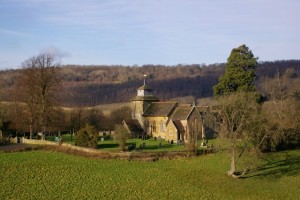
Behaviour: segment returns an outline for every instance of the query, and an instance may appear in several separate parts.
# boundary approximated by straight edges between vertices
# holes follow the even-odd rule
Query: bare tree
[[[50,54],[43,53],[35,57],[32,57],[22,63],[23,68],[22,73],[22,81],[24,89],[24,99],[28,107],[30,135],[32,136],[32,126],[34,125],[36,117],[38,116],[43,134],[42,138],[45,139],[45,135],[47,128],[48,123],[50,120],[53,106],[57,104],[58,95],[60,84],[59,70],[60,70],[59,64],[55,63],[55,57]]]
[[[277,144],[282,141],[285,143],[290,143],[293,138],[297,140],[300,129],[300,105],[299,96],[300,88],[299,90],[300,79],[294,77],[291,70],[286,70],[282,76],[278,71],[275,77],[271,79],[269,78],[265,79],[263,83],[262,88],[264,92],[269,97],[269,101],[263,104],[263,112],[268,116],[268,120],[269,124],[274,128],[268,132],[271,134],[277,135]],[[276,148],[276,146],[272,146],[272,148]]]
[[[104,126],[105,117],[103,111],[97,108],[92,108],[90,109],[85,110],[83,118],[84,118],[85,123],[90,125],[94,127],[97,131],[105,129]]]
[[[38,95],[37,90],[37,72],[36,66],[35,59],[34,57],[29,59],[22,63],[23,69],[21,73],[20,84],[17,84],[22,88],[21,93],[22,91],[22,96],[27,106],[26,113],[28,117],[29,129],[30,135],[30,139],[32,138],[33,134],[33,128],[36,122],[37,116]]]
[[[228,170],[228,175],[237,178],[245,174],[247,170],[246,167],[240,175],[237,169],[237,164],[239,160],[243,154],[249,147],[253,139],[251,128],[254,124],[256,118],[258,114],[259,105],[256,101],[256,95],[252,93],[246,93],[240,92],[238,93],[234,93],[230,95],[221,97],[219,100],[220,104],[220,110],[218,111],[221,119],[220,124],[221,129],[219,135],[224,139],[228,139],[230,147],[229,146],[231,157],[231,164],[229,172]]]
[[[73,134],[74,134],[81,129],[84,124],[83,119],[83,109],[81,108],[75,108],[71,110],[69,114],[69,128],[71,129],[72,133]]]
[[[132,112],[130,107],[126,106],[125,106],[123,107],[122,107],[118,109],[112,111],[110,115],[111,121],[115,124],[113,125],[120,124],[121,124],[123,120],[126,120],[131,119],[131,114]]]
[[[291,73],[288,69],[285,74],[281,75],[278,71],[274,79],[266,79],[263,84],[263,90],[268,96],[272,103],[272,108],[270,111],[279,124],[283,127],[290,128],[292,124],[293,120],[293,116],[291,115],[295,110],[293,107],[294,103],[290,101],[296,101],[299,96],[300,88],[299,90],[300,79],[291,78],[289,74]]]

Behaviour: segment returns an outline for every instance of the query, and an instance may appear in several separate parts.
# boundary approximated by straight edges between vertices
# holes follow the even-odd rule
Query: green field
[[[300,199],[299,192],[300,174],[300,150],[287,151],[267,154],[259,162],[261,167],[248,174],[245,179],[234,179],[227,177],[226,172],[229,165],[228,157],[223,153],[219,153],[190,158],[184,158],[173,160],[160,160],[156,162],[113,160],[100,160],[48,151],[36,150],[32,151],[9,153],[0,152],[0,199],[182,199],[288,199]]]

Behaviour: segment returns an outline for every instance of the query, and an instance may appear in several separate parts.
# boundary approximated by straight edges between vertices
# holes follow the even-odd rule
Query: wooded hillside
[[[61,76],[63,88],[61,90],[60,104],[64,106],[78,107],[79,106],[92,106],[102,104],[122,102],[128,102],[132,97],[136,95],[136,88],[143,84],[143,75],[147,73],[147,83],[155,90],[155,94],[162,100],[166,100],[178,97],[189,96],[193,96],[197,98],[209,97],[213,95],[212,88],[217,82],[220,75],[224,74],[224,68],[225,64],[199,65],[178,65],[174,66],[156,65],[130,66],[78,66],[72,65],[62,66]],[[284,61],[264,62],[260,63],[257,69],[257,83],[264,77],[274,77],[278,72],[283,73],[286,69],[290,69],[291,77],[300,77],[300,60],[290,60]],[[5,70],[0,72],[1,90],[1,101],[13,101],[18,100],[17,80],[21,70]]]

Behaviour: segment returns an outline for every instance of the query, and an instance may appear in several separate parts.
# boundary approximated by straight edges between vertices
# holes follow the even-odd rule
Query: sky
[[[300,59],[300,0],[294,0],[144,0],[0,0],[0,69],[20,68],[25,60],[42,53],[53,53],[61,64],[96,65],[130,65],[159,64],[167,65],[188,64],[209,64],[226,62],[232,49],[245,43],[260,61],[269,61],[291,59]]]

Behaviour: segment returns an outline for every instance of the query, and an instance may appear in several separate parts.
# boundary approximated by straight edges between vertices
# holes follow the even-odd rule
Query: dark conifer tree
[[[230,56],[228,57],[224,75],[220,77],[218,84],[213,87],[214,93],[215,96],[219,96],[230,93],[238,91],[250,92],[255,91],[255,87],[254,82],[256,75],[256,70],[258,62],[257,63],[258,58],[253,56],[253,54],[246,45],[241,45],[241,46],[232,50]]]

